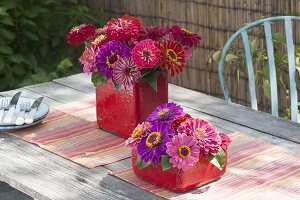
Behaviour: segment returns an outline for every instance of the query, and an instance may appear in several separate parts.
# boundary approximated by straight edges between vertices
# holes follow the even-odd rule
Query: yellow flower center
[[[167,58],[172,62],[176,62],[178,58],[177,54],[176,53],[173,49],[167,49],[166,54]]]
[[[182,28],[181,29],[182,31],[188,34],[192,34],[192,32],[186,29]]]
[[[106,56],[106,63],[109,67],[113,68],[115,63],[119,60],[120,56],[115,54],[115,52],[111,51],[111,55],[110,56]]]
[[[178,147],[177,152],[178,150],[178,154],[181,158],[185,158],[190,156],[191,155],[191,151],[189,146],[185,145],[181,145],[183,146]]]
[[[150,148],[152,148],[158,145],[161,141],[161,133],[159,132],[151,132],[147,137],[146,142],[146,146]]]
[[[197,138],[201,140],[205,135],[206,137],[206,131],[204,129],[197,127],[199,128],[196,128],[195,132],[194,130],[194,134],[195,134]]]
[[[165,115],[165,112],[166,114],[169,110],[170,109],[167,108],[163,109],[157,113],[160,117],[161,116]]]
[[[142,128],[138,128],[131,134],[131,138],[138,138],[140,135],[142,131]]]

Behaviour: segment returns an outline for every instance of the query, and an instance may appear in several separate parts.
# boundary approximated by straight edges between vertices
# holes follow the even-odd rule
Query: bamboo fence
[[[184,87],[218,97],[223,98],[222,92],[220,88],[218,76],[217,64],[207,62],[212,52],[222,48],[231,35],[245,24],[265,17],[284,15],[298,15],[300,12],[300,1],[296,0],[84,0],[85,4],[104,10],[105,14],[105,20],[122,16],[124,14],[134,15],[142,19],[144,25],[150,26],[167,25],[176,24],[202,36],[201,46],[193,51],[193,55],[183,73],[170,79],[170,82]],[[236,77],[229,77],[227,82],[232,100],[240,104],[249,105],[249,95],[247,78],[242,75],[238,86]],[[262,91],[258,91],[258,99],[260,110],[269,111],[269,101],[262,95]],[[286,108],[285,95],[281,93],[281,112]],[[276,25],[272,31],[283,31],[283,25]],[[299,38],[299,31],[295,30],[296,32],[295,37]]]

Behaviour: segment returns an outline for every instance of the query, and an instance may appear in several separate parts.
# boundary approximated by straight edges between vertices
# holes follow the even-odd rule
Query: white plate
[[[42,102],[37,111],[35,116],[34,121],[32,124],[26,124],[17,126],[14,123],[20,111],[20,104],[24,103],[29,102],[30,106],[31,106],[35,99],[27,98],[20,97],[20,98],[16,107],[16,109],[13,118],[13,123],[11,124],[7,124],[3,123],[1,119],[0,124],[0,130],[10,130],[23,128],[37,124],[37,122],[40,123],[47,115],[49,111],[49,109],[48,105]],[[10,101],[11,97],[3,97],[1,98],[0,99],[0,103],[3,99],[8,98]],[[2,119],[4,119],[4,118],[7,113],[7,111],[6,110]]]

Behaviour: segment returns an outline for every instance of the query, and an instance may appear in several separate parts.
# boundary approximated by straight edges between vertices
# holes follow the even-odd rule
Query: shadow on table
[[[3,182],[0,182],[0,199],[3,200],[32,200],[34,199],[25,194],[11,187],[7,184]]]

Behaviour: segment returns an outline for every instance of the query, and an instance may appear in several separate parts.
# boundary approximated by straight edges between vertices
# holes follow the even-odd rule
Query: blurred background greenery
[[[81,68],[78,59],[83,50],[84,46],[77,48],[72,47],[66,43],[65,35],[71,28],[82,23],[91,23],[98,27],[103,26],[103,11],[99,8],[89,8],[81,3],[77,0],[7,0],[0,0],[0,91],[8,90],[28,85],[45,82],[57,78],[81,72]]]

